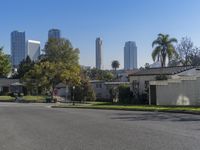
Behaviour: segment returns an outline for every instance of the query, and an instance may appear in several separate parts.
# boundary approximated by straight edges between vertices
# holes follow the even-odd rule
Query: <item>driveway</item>
[[[4,103],[0,103],[0,150],[196,150],[200,149],[200,116],[196,115],[153,112],[140,112],[99,110],[71,109],[51,109],[48,104],[24,104]]]

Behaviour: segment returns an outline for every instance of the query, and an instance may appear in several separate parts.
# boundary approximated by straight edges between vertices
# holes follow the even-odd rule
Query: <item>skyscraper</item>
[[[96,68],[98,69],[102,69],[102,42],[101,38],[97,38],[96,41]]]
[[[124,52],[124,69],[127,70],[136,69],[137,67],[137,48],[136,43],[132,41],[129,41],[125,43]]]
[[[12,63],[13,67],[17,67],[22,60],[26,57],[25,39],[25,32],[23,32],[13,31],[11,34],[11,47]]]
[[[60,39],[61,37],[61,31],[58,29],[50,29],[48,33],[48,38],[51,39],[49,38]]]
[[[40,41],[38,41],[28,40],[27,43],[27,54],[30,58],[30,59],[35,61],[39,59],[38,58],[40,55]]]

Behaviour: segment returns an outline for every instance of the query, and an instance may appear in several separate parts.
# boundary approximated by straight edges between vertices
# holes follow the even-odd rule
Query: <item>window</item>
[[[97,83],[96,86],[96,88],[102,88],[102,84],[101,83]]]

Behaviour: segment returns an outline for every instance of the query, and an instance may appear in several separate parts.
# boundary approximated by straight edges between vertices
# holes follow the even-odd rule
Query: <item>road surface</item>
[[[49,108],[47,104],[12,104],[0,103],[0,150],[200,150],[200,116],[196,115],[153,112],[138,112],[106,110],[92,110],[70,109],[55,109]]]

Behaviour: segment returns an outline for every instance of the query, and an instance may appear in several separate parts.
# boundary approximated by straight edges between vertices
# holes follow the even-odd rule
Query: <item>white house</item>
[[[142,70],[131,75],[128,77],[130,78],[131,90],[135,90],[137,88],[139,94],[142,94],[146,92],[149,96],[149,104],[154,105],[200,105],[200,93],[199,89],[200,85],[200,69],[199,67],[189,66],[183,67],[185,66],[181,66],[177,67],[173,67],[155,68],[150,68]],[[161,75],[164,75],[168,78],[165,80],[157,80],[157,77]]]
[[[130,85],[129,82],[107,82],[99,80],[94,80],[89,82],[91,83],[91,84],[94,91],[96,95],[96,98],[100,100],[111,100],[110,89],[115,88],[113,87],[118,87],[120,85]]]

